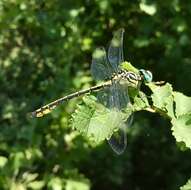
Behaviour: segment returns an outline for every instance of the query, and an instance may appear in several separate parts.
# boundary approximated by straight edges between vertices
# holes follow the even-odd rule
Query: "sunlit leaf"
[[[56,177],[52,177],[48,183],[48,187],[53,190],[62,190],[63,188],[63,184],[61,183],[63,183],[61,179],[62,178]]]
[[[189,97],[183,94],[178,92],[175,92],[173,93],[176,106],[176,114],[177,118],[178,116],[186,114],[191,113],[191,97]]]
[[[153,102],[153,106],[161,110],[165,113],[171,118],[175,117],[174,116],[174,102],[173,91],[172,86],[168,83],[162,86],[158,86],[153,83],[149,83],[151,84],[146,84],[149,86],[153,93],[151,96]]]
[[[10,190],[26,190],[26,188],[24,184],[12,181],[11,187]]]
[[[191,179],[189,180],[188,181],[185,185],[180,188],[180,190],[191,190]]]
[[[144,93],[140,91],[139,94],[139,96],[136,96],[134,99],[133,109],[137,111],[144,110],[146,108],[150,107],[147,97]]]
[[[38,176],[38,174],[36,173],[29,173],[27,172],[23,174],[23,180],[28,183],[29,182],[34,181]]]
[[[145,1],[141,1],[141,3],[139,5],[141,10],[148,14],[149,15],[154,15],[156,12],[156,8],[155,4],[149,4],[151,5],[145,4]]]
[[[40,190],[44,187],[45,183],[44,181],[33,181],[31,182],[30,182],[27,186],[32,189],[35,190]],[[56,189],[55,188],[55,190],[56,190]]]
[[[165,109],[166,105],[166,101],[167,102],[169,97],[172,96],[172,91],[173,93],[171,85],[168,83],[163,86],[157,86],[152,83],[150,84],[148,84],[148,85],[152,91],[153,92],[152,97],[151,95],[153,101],[153,105],[160,109]]]
[[[129,71],[131,71],[138,74],[139,72],[140,71],[129,62],[125,61],[126,62],[121,63],[121,65],[120,65],[122,69]]]
[[[22,166],[24,161],[25,161],[25,157],[23,153],[24,152],[17,152],[11,155],[11,159],[13,162],[13,167],[16,171],[17,170]]]
[[[66,190],[89,190],[90,189],[90,185],[87,181],[81,180],[83,181],[77,181],[70,179],[72,180],[67,180],[66,185]]]
[[[173,134],[178,142],[184,142],[187,147],[191,149],[191,114],[180,115],[176,120],[175,117],[172,121],[173,128],[172,126],[172,128]]]
[[[7,163],[8,159],[6,157],[0,156],[0,168],[5,167],[3,166]]]
[[[108,138],[112,135],[113,131],[118,129],[124,123],[126,116],[127,115],[114,109],[109,109],[105,107],[101,104],[97,102],[96,101],[95,97],[90,96],[92,97],[85,97],[84,100],[84,104],[80,105],[72,116],[72,126],[80,132],[84,134],[84,135],[98,143]]]

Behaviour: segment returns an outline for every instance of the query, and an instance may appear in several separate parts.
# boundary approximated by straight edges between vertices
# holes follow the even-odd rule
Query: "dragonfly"
[[[98,81],[103,81],[101,84],[90,87],[90,88],[78,91],[60,98],[34,111],[30,113],[31,117],[42,117],[49,113],[53,110],[59,105],[67,101],[76,97],[96,91],[98,91],[97,99],[110,109],[114,109],[120,112],[124,108],[130,105],[130,99],[128,93],[128,86],[138,87],[142,81],[147,82],[152,82],[152,73],[149,71],[143,69],[139,70],[139,74],[128,70],[122,69],[121,65],[124,61],[123,50],[123,46],[124,30],[125,29],[121,28],[113,33],[113,37],[109,45],[107,53],[104,47],[96,48],[93,54],[92,58],[91,69],[91,73],[93,78]],[[108,140],[109,144],[115,153],[119,154],[123,153],[127,145],[126,128],[131,125],[132,121],[132,117],[129,117],[118,130],[117,133],[113,134]]]

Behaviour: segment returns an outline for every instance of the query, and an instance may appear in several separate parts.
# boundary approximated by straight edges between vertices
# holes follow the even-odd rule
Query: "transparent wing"
[[[119,81],[114,80],[113,79],[112,84],[110,88],[110,91],[108,99],[109,99],[109,105],[108,105],[110,109],[114,108],[120,111],[127,106],[130,101],[128,93],[128,89],[126,85],[123,85],[119,83]]]
[[[106,89],[105,93],[103,93],[102,99],[101,99],[108,108],[113,109],[114,109],[119,112],[124,108],[130,103],[127,87],[124,86],[119,84],[117,81],[113,81],[113,85],[107,89]],[[126,127],[129,126],[132,120],[132,119],[129,118],[126,123],[126,121],[125,121],[120,125],[118,131],[112,135],[112,136],[108,141],[109,144],[115,153],[120,154],[122,154],[123,153],[125,149],[127,144],[126,133]],[[117,112],[113,112],[114,114]]]
[[[110,78],[111,78],[112,74],[112,68],[108,61],[107,57],[106,56],[106,52],[104,48],[102,47],[98,48],[96,48],[94,52],[93,52],[91,68],[91,73],[94,79],[97,80],[104,80]]]
[[[126,122],[128,127],[130,127],[132,125],[134,118],[134,114],[131,114],[127,120],[127,122]]]
[[[102,90],[97,93],[97,97],[99,102],[106,106],[107,108],[114,109],[120,111],[122,109],[127,107],[128,103],[130,103],[127,86],[126,87],[122,85],[118,84],[118,83],[113,81],[113,82],[112,86],[108,87],[106,87]]]
[[[121,126],[116,133],[114,133],[110,139],[109,138],[108,143],[115,153],[119,155],[123,153],[125,151],[127,144],[126,130],[126,126],[125,124]]]
[[[115,111],[119,112],[124,108],[126,108],[128,104],[130,104],[127,87],[121,85],[114,81],[113,80],[113,85],[110,87],[106,88],[102,91],[98,92],[98,94],[97,96],[99,101],[103,104],[110,109],[114,109],[113,114],[114,114],[119,115],[115,113],[117,112]],[[124,151],[127,145],[126,130],[127,127],[130,126],[133,120],[133,116],[132,115],[126,120],[128,121],[123,121],[121,125],[119,126],[118,131],[114,133],[108,141],[108,143],[113,150],[116,154],[122,154]],[[113,115],[113,118],[117,118],[115,117],[117,116]]]
[[[110,63],[115,71],[116,72],[118,71],[118,67],[120,63],[124,61],[123,54],[123,41],[124,29],[122,28],[114,32],[113,37],[110,43],[110,45],[108,51],[108,58]]]
[[[115,153],[119,155],[123,153],[125,151],[127,144],[127,140],[126,131],[127,127],[130,127],[133,121],[133,113],[127,120],[126,122],[125,122],[121,125],[116,133],[114,133],[108,141],[108,143]]]

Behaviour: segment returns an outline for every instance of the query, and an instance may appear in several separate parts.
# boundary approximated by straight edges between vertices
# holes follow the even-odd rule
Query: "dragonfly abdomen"
[[[63,97],[52,102],[30,113],[31,117],[42,117],[47,114],[49,113],[59,105],[63,103],[63,102],[79,96],[95,91],[99,90],[103,88],[111,85],[112,84],[111,80],[109,81],[108,81],[102,84],[91,87],[87,89],[82,90],[71,94]]]

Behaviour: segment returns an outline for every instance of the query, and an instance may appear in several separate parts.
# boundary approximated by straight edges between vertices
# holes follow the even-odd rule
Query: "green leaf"
[[[158,86],[153,83],[148,83],[150,84],[147,84],[152,91],[154,93],[151,96],[153,102],[153,106],[161,110],[165,113],[171,118],[174,118],[174,102],[173,91],[172,86],[168,83],[162,86]]]
[[[121,63],[121,65],[120,65],[122,69],[124,69],[128,71],[131,71],[137,74],[139,73],[139,70],[133,66],[130,62],[124,61],[126,62]]]
[[[149,83],[148,85],[150,89],[151,89],[153,93],[151,97],[152,97],[153,102],[154,106],[160,109],[164,109],[166,107],[166,103],[168,100],[171,95],[172,97],[172,91],[173,93],[171,85],[168,83],[163,86],[157,86],[153,83]]]
[[[73,128],[77,129],[78,131],[97,143],[99,143],[104,140],[110,138],[110,137],[116,129],[117,130],[123,125],[127,118],[131,113],[130,111],[128,116],[126,112],[126,114],[115,109],[109,109],[105,107],[101,104],[97,102],[95,97],[90,96],[88,97],[84,97],[83,100],[83,104],[79,106],[75,112],[72,116],[72,124]]]
[[[86,180],[82,181],[70,180],[67,180],[65,189],[68,190],[89,190],[90,188],[90,184],[87,180],[85,181]]]
[[[6,157],[0,156],[0,168],[4,167],[8,160]]]
[[[25,185],[19,182],[12,181],[11,183],[10,190],[26,190],[26,189]]]
[[[62,190],[63,188],[62,182],[61,178],[57,177],[52,177],[48,183],[48,187],[53,190]]]
[[[13,162],[13,168],[16,170],[20,168],[23,164],[25,160],[25,156],[23,152],[18,152],[11,154],[11,157],[10,157]]]
[[[191,190],[191,179],[189,179],[187,183],[183,186],[179,189],[181,190]]]
[[[33,181],[38,177],[38,173],[31,173],[25,172],[23,175],[23,179],[25,182],[26,183]]]
[[[139,94],[139,96],[136,96],[134,99],[133,109],[136,111],[144,110],[145,108],[150,107],[146,94],[144,94],[144,93],[140,91]]]
[[[32,181],[34,182],[30,182],[27,186],[30,188],[34,190],[38,190],[42,189],[45,185],[45,182],[43,181]]]
[[[176,106],[176,114],[177,118],[178,116],[186,114],[191,113],[191,97],[189,97],[183,94],[178,92],[174,92],[174,98]]]
[[[174,118],[175,118],[175,114],[174,111],[175,113],[174,108],[174,100],[173,96],[168,96],[170,97],[166,98],[166,106],[165,106],[167,113],[166,113],[171,119]]]
[[[178,142],[184,142],[186,146],[187,147],[191,149],[191,114],[180,115],[176,120],[175,118],[171,121],[173,126],[172,128],[173,134]]]

